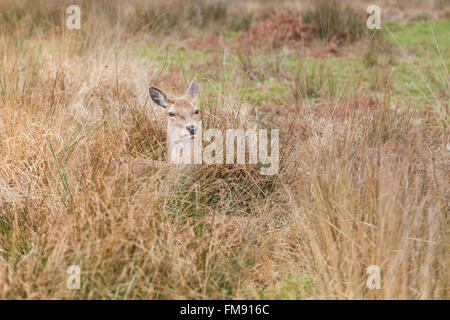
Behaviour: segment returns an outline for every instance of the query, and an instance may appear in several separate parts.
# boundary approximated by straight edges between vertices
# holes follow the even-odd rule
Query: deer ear
[[[194,100],[196,98],[198,91],[198,86],[196,77],[194,77],[191,82],[188,88],[185,93],[185,95],[189,97]]]
[[[168,101],[166,97],[163,92],[156,88],[152,86],[149,89],[149,93],[154,103],[164,108],[166,108],[168,105]]]

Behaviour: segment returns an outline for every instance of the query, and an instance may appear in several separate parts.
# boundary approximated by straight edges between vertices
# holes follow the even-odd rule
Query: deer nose
[[[186,127],[186,128],[190,134],[191,135],[195,135],[197,132],[197,127],[193,125],[189,126]]]

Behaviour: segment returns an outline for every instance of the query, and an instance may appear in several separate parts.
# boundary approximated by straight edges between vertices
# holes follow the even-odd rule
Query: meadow
[[[397,0],[363,1],[201,1],[197,0],[144,1],[86,1],[0,0],[0,299],[450,299],[450,222],[449,209],[450,1],[444,0],[430,2]],[[167,159],[166,120],[163,110],[151,102],[148,90],[151,84],[174,97],[182,94],[194,75],[200,86],[198,101],[204,128],[279,128],[280,161],[277,175],[260,175],[260,165],[201,165],[194,181],[180,177],[180,167],[169,163],[156,168],[151,161]],[[382,29],[368,30],[366,8],[370,3],[380,6]],[[76,3],[81,9],[81,29],[66,28],[66,7]],[[80,289],[67,288],[68,266],[77,265],[81,271]],[[378,266],[382,274],[379,290],[367,287],[368,266]]]

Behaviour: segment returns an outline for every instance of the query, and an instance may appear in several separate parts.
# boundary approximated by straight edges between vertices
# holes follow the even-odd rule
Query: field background
[[[190,1],[0,1],[0,298],[19,299],[432,299],[450,299],[449,135],[450,65],[450,1]],[[198,78],[200,89],[199,103],[205,127],[226,128],[280,128],[280,170],[276,176],[260,176],[258,166],[202,166],[194,182],[182,177],[175,166],[154,167],[150,161],[166,159],[166,126],[163,112],[149,101],[148,88],[151,83],[171,96],[181,95],[193,76]],[[65,28],[66,8],[73,3],[81,6],[81,31]],[[366,7],[373,3],[381,7],[382,30],[366,29]],[[71,264],[81,267],[81,290],[66,289],[67,269]],[[381,290],[368,290],[366,268],[377,264],[381,270]]]

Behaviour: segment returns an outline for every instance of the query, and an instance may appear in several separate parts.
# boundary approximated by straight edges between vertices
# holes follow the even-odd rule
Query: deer
[[[196,99],[198,92],[198,86],[196,77],[194,77],[183,95],[169,100],[162,91],[154,86],[150,86],[149,93],[152,100],[155,104],[163,108],[167,116],[168,158],[169,161],[176,164],[185,163],[190,163],[193,156],[194,148],[194,139],[199,133],[200,110],[195,104]]]
[[[188,181],[195,182],[197,173],[198,166],[192,164],[192,157],[194,154],[194,138],[201,139],[200,110],[195,104],[198,91],[197,79],[194,77],[190,83],[188,88],[183,95],[169,100],[164,93],[159,89],[153,86],[149,86],[149,93],[152,101],[158,106],[163,108],[167,117],[168,161],[160,160],[153,160],[123,156],[113,161],[115,165],[116,170],[126,175],[143,176],[148,172],[154,170],[163,172],[169,169],[175,179],[174,182],[181,181],[185,183]],[[168,164],[176,164],[176,166],[168,166]],[[180,175],[184,177],[180,181]]]

